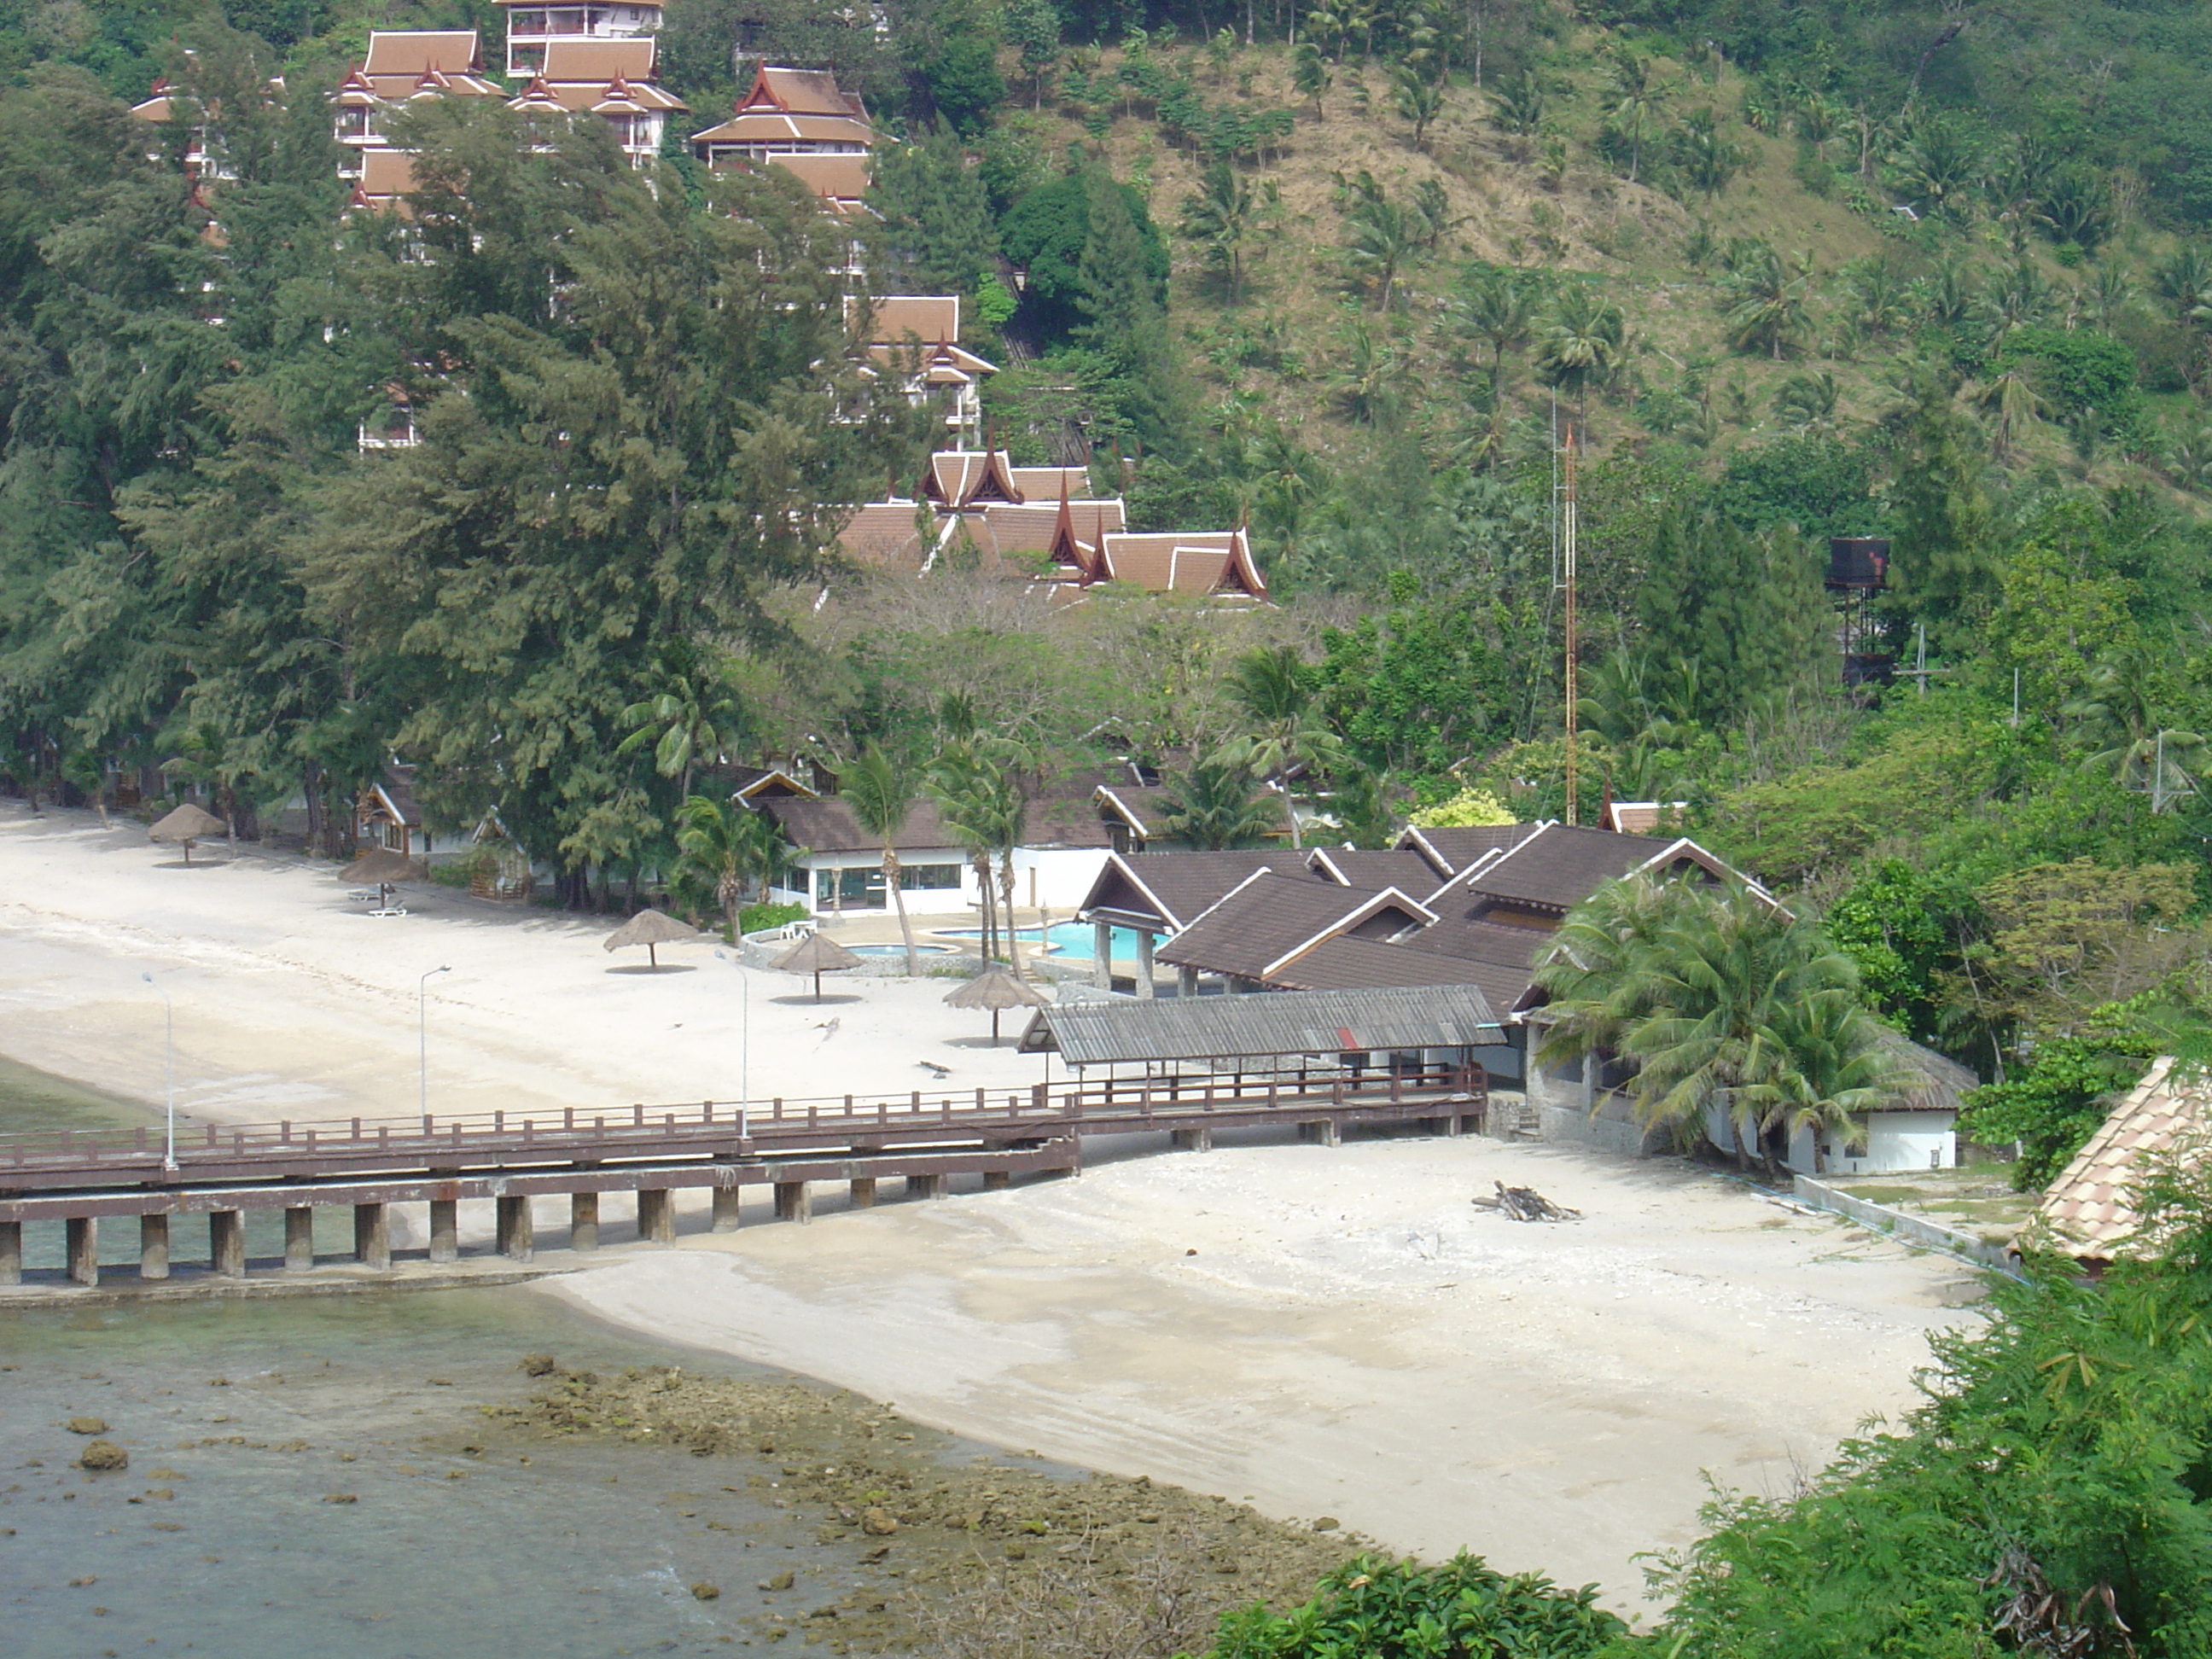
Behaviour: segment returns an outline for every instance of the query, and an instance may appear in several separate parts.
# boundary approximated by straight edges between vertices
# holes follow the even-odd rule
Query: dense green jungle
[[[1778,1081],[1832,1106],[1873,1019],[1960,1059],[1984,1079],[1961,1127],[2045,1182],[2154,1055],[2204,1052],[2212,690],[2212,12],[2174,0],[903,0],[835,10],[793,0],[671,0],[660,80],[685,101],[655,170],[634,172],[596,121],[530,131],[497,100],[429,100],[392,118],[420,157],[406,214],[348,213],[326,98],[377,27],[500,27],[489,3],[0,0],[0,769],[18,796],[104,806],[117,777],[157,767],[250,833],[295,802],[331,852],[360,787],[397,756],[441,823],[491,822],[558,872],[562,902],[606,905],[644,875],[697,912],[729,907],[777,865],[774,839],[701,789],[718,763],[817,759],[892,823],[923,792],[983,851],[1018,840],[1026,800],[1055,777],[1132,758],[1164,769],[1184,844],[1235,847],[1280,833],[1280,791],[1309,796],[1336,840],[1385,845],[1406,825],[1559,817],[1568,803],[1560,489],[1571,448],[1577,507],[1577,817],[1642,799],[1784,899],[1794,943],[1744,947],[1849,1041],[1826,1082],[1808,1059]],[[1644,1634],[1542,1582],[1364,1560],[1324,1581],[1310,1606],[1230,1619],[1218,1654],[2198,1655],[2212,1647],[2212,1200],[2175,1170],[2166,1255],[2080,1286],[2053,1264],[1996,1290],[1986,1329],[1941,1344],[1917,1414],[1869,1433],[1787,1499],[1717,1493],[1705,1542],[1656,1568],[1674,1610]],[[1075,606],[957,556],[921,580],[857,568],[837,553],[841,505],[914,490],[929,425],[854,352],[846,307],[856,234],[872,293],[959,293],[992,436],[1020,462],[1088,465],[1139,528],[1249,528],[1274,604],[1233,611],[1104,586]],[[780,172],[708,174],[687,152],[763,60],[831,67],[890,135],[857,232]],[[1822,588],[1829,536],[1887,538],[1887,585],[1848,608]],[[422,442],[366,452],[357,434],[403,400]],[[179,162],[204,121],[227,177],[197,188]],[[131,117],[159,77],[176,90],[173,121]]]

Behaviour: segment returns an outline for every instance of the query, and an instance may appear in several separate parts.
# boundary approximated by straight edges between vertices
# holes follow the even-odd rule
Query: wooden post
[[[354,1254],[357,1262],[375,1271],[388,1271],[392,1266],[388,1207],[380,1202],[354,1205]]]
[[[167,1213],[149,1214],[140,1216],[141,1248],[140,1278],[143,1280],[166,1280],[170,1275],[169,1217]]]
[[[660,1244],[669,1244],[674,1243],[675,1232],[672,1194],[667,1188],[640,1188],[637,1193],[637,1223],[639,1237],[647,1242]]]
[[[0,1222],[0,1285],[16,1285],[21,1283],[21,1224],[17,1221]]]
[[[531,1261],[534,1254],[533,1221],[529,1199],[526,1196],[501,1196],[495,1198],[495,1247],[499,1255],[520,1261]]]
[[[596,1192],[578,1192],[571,1195],[570,1249],[580,1251],[592,1251],[599,1248],[599,1194]]]
[[[315,1265],[313,1235],[313,1210],[312,1206],[287,1206],[284,1211],[285,1244],[284,1249],[284,1267],[287,1271],[310,1271]]]
[[[811,1222],[811,1198],[808,1183],[803,1181],[774,1182],[775,1212],[777,1219],[804,1224]]]
[[[855,1209],[866,1209],[873,1207],[877,1195],[877,1177],[854,1177],[849,1183],[849,1206]]]
[[[725,1233],[738,1231],[741,1224],[742,1189],[738,1185],[717,1187],[712,1190],[712,1214],[710,1231],[716,1233]]]
[[[97,1224],[94,1217],[65,1218],[65,1250],[68,1276],[72,1282],[86,1285],[96,1285],[100,1280],[97,1255]]]
[[[428,1260],[434,1263],[447,1264],[458,1261],[459,1255],[458,1236],[458,1200],[447,1199],[433,1199],[428,1201]]]

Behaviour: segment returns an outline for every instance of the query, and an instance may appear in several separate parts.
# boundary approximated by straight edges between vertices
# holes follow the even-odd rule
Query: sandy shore
[[[1636,1602],[1642,1552],[1691,1540],[1705,1480],[1780,1495],[1869,1414],[1907,1406],[1929,1329],[1960,1318],[1965,1270],[1789,1211],[1697,1170],[1488,1140],[1392,1139],[1322,1147],[1274,1143],[1096,1164],[1083,1178],[687,1238],[679,1250],[627,1250],[539,1289],[629,1327],[838,1382],[927,1424],[1073,1463],[1191,1486],[1287,1518],[1330,1516],[1395,1547],[1439,1557],[1462,1547]],[[692,973],[615,973],[599,944],[611,923],[495,908],[435,888],[410,893],[409,918],[366,918],[324,865],[249,854],[233,866],[185,872],[134,827],[102,831],[89,814],[27,815],[0,803],[0,1054],[131,1097],[159,1098],[162,1008],[139,974],[155,970],[176,998],[180,1103],[210,1119],[336,1116],[414,1109],[416,975],[445,963],[429,1004],[434,1110],[736,1097],[737,970],[694,948]],[[840,988],[860,1000],[813,1009],[783,976],[751,973],[752,1093],[793,1096],[925,1085],[924,1057],[953,1067],[955,1086],[1034,1082],[1038,1061],[976,1047],[977,1023],[940,1006],[945,982],[872,981]],[[1468,1204],[1502,1177],[1583,1210],[1581,1223],[1524,1227]]]
[[[217,1122],[412,1113],[418,1097],[417,983],[425,970],[451,965],[428,985],[428,1088],[432,1111],[516,1110],[739,1098],[743,1030],[750,1024],[749,1092],[755,1099],[880,1090],[1031,1085],[1042,1076],[1039,1059],[988,1047],[988,1018],[943,1008],[948,981],[831,976],[817,1006],[809,981],[717,961],[705,943],[662,948],[663,972],[647,973],[643,952],[602,951],[615,921],[485,902],[441,886],[405,889],[406,917],[369,917],[327,863],[243,847],[230,864],[219,843],[198,851],[192,869],[131,823],[103,830],[89,811],[29,816],[20,801],[0,801],[0,1054],[125,1097],[158,1103],[163,1091],[163,1003],[140,975],[153,971],[174,1000],[179,1109]],[[949,1068],[942,1084],[923,1060]]]
[[[1947,1304],[1971,1293],[1963,1269],[1800,1215],[1694,1170],[1471,1139],[1257,1146],[1123,1161],[1064,1182],[725,1235],[532,1288],[665,1337],[793,1368],[854,1389],[932,1425],[1091,1467],[1191,1486],[1286,1518],[1331,1516],[1395,1547],[1438,1558],[1465,1546],[1504,1566],[1601,1584],[1623,1608],[1641,1595],[1639,1553],[1692,1539],[1705,1477],[1763,1494],[1784,1495],[1866,1416],[1905,1406],[1929,1329],[1963,1316]],[[1584,1211],[1580,1223],[1517,1224],[1468,1202],[1500,1177]]]

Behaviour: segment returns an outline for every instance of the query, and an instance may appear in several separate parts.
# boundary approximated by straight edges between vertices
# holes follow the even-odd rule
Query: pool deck
[[[813,919],[817,927],[830,937],[846,945],[902,944],[899,920],[894,912],[822,913]],[[916,914],[909,918],[917,946],[927,944],[950,945],[971,954],[978,948],[975,939],[949,937],[957,933],[971,933],[981,927],[981,911],[969,910],[956,913]],[[1015,910],[1016,926],[1024,931],[1074,921],[1073,911],[1040,910],[1022,907]],[[1024,939],[1024,952],[1034,948],[1035,940]]]

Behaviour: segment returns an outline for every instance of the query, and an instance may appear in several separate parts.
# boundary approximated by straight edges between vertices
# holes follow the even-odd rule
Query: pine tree
[[[942,125],[905,145],[888,147],[878,158],[869,202],[883,217],[885,251],[900,272],[894,292],[977,294],[994,270],[998,251],[998,235],[982,181],[949,128]]]
[[[1073,331],[1075,338],[1109,359],[1132,383],[1127,412],[1146,441],[1153,447],[1173,447],[1185,422],[1184,391],[1167,321],[1163,283],[1154,271],[1150,249],[1130,207],[1133,192],[1100,170],[1087,179],[1085,238],[1076,270],[1076,303],[1087,319]]]

